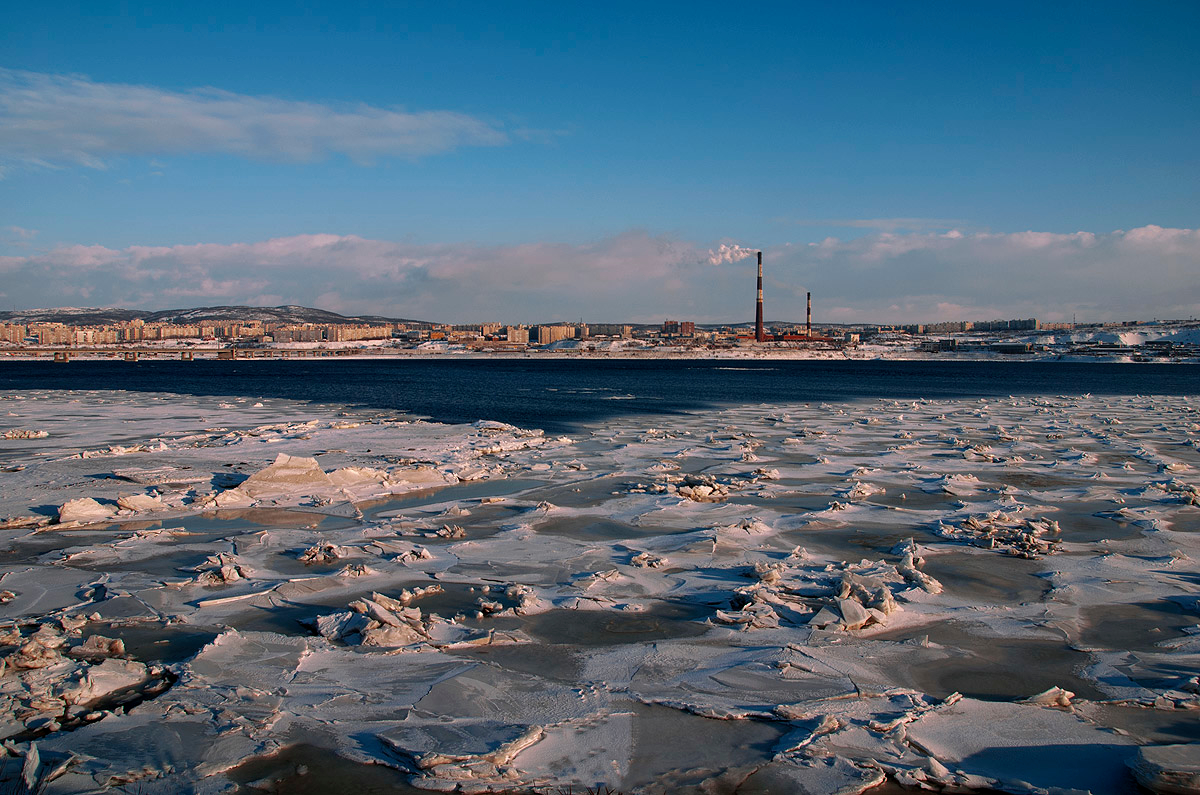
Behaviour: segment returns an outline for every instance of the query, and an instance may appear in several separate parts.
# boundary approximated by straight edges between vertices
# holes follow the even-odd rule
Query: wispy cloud
[[[359,104],[326,104],[238,94],[214,88],[172,91],[150,86],[95,82],[83,76],[67,76],[0,69],[0,157],[13,161],[51,166],[78,165],[102,169],[112,156],[184,153],[222,153],[267,160],[314,161],[339,153],[365,164],[380,158],[423,156],[467,146],[491,146],[509,143],[510,135],[498,124],[460,112],[445,110],[412,111]]]
[[[21,249],[25,249],[29,248],[33,240],[37,235],[39,231],[13,225],[0,228],[0,245]]]
[[[908,231],[912,232],[935,231],[954,229],[964,230],[974,227],[968,221],[958,219],[914,218],[877,218],[875,219],[802,219],[790,221],[793,225],[810,227],[847,228],[865,229],[886,232]]]
[[[11,225],[0,229],[6,236],[8,240],[25,241],[31,240],[38,235],[37,230],[27,229],[19,226]]]
[[[541,242],[500,246],[464,244],[421,245],[332,234],[301,235],[247,243],[113,248],[74,244],[27,256],[0,257],[0,272],[8,306],[22,307],[89,304],[162,308],[205,304],[292,303],[344,311],[457,322],[492,320],[531,322],[582,318],[595,322],[625,320],[651,323],[669,316],[706,322],[743,322],[753,318],[754,267],[744,262],[712,261],[713,247],[638,230],[582,245]],[[885,233],[766,249],[766,310],[770,319],[803,319],[805,291],[813,291],[815,320],[901,322],[1010,317],[1117,319],[1200,315],[1200,230],[1147,227],[1108,233]]]

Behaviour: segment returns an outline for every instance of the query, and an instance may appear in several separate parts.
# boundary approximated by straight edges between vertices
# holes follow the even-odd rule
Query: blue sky
[[[273,301],[322,304],[332,309],[458,320],[487,316],[518,322],[560,318],[746,320],[743,262],[708,264],[708,252],[725,242],[768,251],[768,316],[795,317],[809,288],[828,320],[932,320],[967,313],[1111,317],[1196,315],[1200,266],[1200,58],[1200,3],[979,4],[615,3],[575,7],[562,3],[316,4],[170,4],[41,2],[8,9],[0,59],[0,308],[74,304],[166,306]],[[1143,278],[1119,290],[1129,269],[1140,269]],[[67,268],[75,279],[46,279]]]

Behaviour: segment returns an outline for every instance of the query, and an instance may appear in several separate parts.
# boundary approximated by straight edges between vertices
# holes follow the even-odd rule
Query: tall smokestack
[[[762,251],[757,251],[757,263],[758,267],[757,276],[756,328],[756,340],[759,342],[765,342],[765,335],[763,315],[763,276]]]
[[[807,305],[806,328],[806,336],[811,338],[811,292],[807,292]]]

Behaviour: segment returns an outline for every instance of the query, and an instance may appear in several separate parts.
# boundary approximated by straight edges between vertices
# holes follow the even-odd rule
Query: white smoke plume
[[[728,264],[756,255],[759,249],[754,249],[746,248],[736,245],[721,244],[715,252],[710,249],[708,261],[713,265]]]

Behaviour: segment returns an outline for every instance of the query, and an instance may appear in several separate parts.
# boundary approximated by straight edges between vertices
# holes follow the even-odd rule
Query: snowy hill
[[[155,311],[115,308],[63,308],[20,310],[0,312],[0,322],[24,323],[57,322],[73,326],[104,325],[131,321],[139,318],[147,322],[162,322],[178,324],[192,324],[206,322],[238,322],[257,321],[268,323],[301,324],[305,323],[326,324],[386,323],[395,322],[420,323],[420,321],[374,316],[346,316],[330,311],[293,305],[274,307],[220,306]]]

